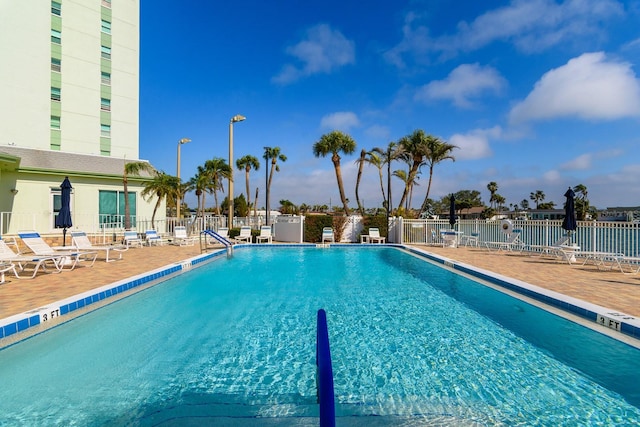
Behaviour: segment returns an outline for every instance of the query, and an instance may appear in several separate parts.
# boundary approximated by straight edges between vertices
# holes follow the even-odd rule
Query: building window
[[[124,215],[125,209],[124,196],[124,192],[117,191],[99,190],[99,222],[102,228],[124,228]],[[131,226],[135,228],[136,222],[136,193],[129,190],[128,194],[131,220]]]
[[[60,72],[61,70],[61,59],[55,58],[51,58],[51,70],[56,72]]]
[[[58,116],[51,116],[51,129],[54,129],[59,130],[61,126],[61,118]]]
[[[105,59],[111,59],[111,47],[101,46],[101,57]]]
[[[51,202],[51,209],[52,229],[56,229],[55,222],[56,218],[60,211],[62,206],[61,191],[59,188],[50,188]],[[70,200],[70,211],[73,211],[73,196],[72,196]],[[73,189],[71,190],[71,194],[73,195]]]
[[[61,89],[56,87],[51,87],[51,100],[54,101],[61,101]]]
[[[101,98],[101,110],[104,111],[111,111],[110,100],[105,98]]]
[[[111,34],[111,22],[103,20],[101,22],[101,31],[107,34]]]
[[[101,137],[110,137],[111,134],[110,133],[111,128],[110,125],[101,124]]]
[[[101,0],[102,7],[103,6],[109,8],[111,8],[111,0]]]
[[[60,44],[61,42],[61,32],[53,29],[51,29],[51,42],[53,43]]]
[[[106,72],[101,72],[101,83],[104,85],[111,85],[111,74]]]
[[[51,1],[51,12],[52,14],[57,16],[61,16],[61,3],[56,1]]]

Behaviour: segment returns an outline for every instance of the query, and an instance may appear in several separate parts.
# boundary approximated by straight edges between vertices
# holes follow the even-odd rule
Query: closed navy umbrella
[[[72,186],[67,176],[65,178],[60,186],[61,190],[61,207],[58,215],[55,220],[55,228],[63,228],[63,246],[66,245],[66,229],[72,226],[72,221],[70,209],[70,197]]]
[[[457,218],[455,212],[455,199],[454,194],[450,194],[450,206],[449,219],[449,223],[453,229]]]
[[[565,216],[562,224],[562,228],[566,230],[570,236],[572,231],[576,231],[577,227],[575,208],[575,204],[574,200],[575,194],[570,186],[564,195],[566,197],[565,208]]]

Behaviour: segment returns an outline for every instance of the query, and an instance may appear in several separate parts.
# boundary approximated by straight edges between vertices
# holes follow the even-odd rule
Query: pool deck
[[[553,259],[508,252],[489,252],[485,249],[463,247],[457,248],[448,248],[425,246],[415,246],[422,250],[463,263],[519,280],[566,295],[634,316],[640,316],[640,274],[626,275],[618,271],[602,271],[593,266],[569,265]],[[184,247],[165,245],[140,248],[132,248],[122,254],[124,259],[108,263],[99,258],[92,268],[81,266],[74,270],[56,274],[39,274],[33,279],[18,279],[8,273],[6,282],[0,285],[0,319],[24,312],[130,277],[200,255],[199,245]]]

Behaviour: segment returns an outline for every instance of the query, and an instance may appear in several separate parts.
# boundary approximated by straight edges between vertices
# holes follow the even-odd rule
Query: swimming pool
[[[345,423],[352,416],[376,416],[377,423],[395,425],[401,420],[422,420],[440,425],[581,425],[585,424],[634,425],[640,421],[640,375],[635,368],[640,352],[636,349],[393,248],[262,248],[236,250],[234,257],[213,262],[1,351],[0,361],[0,425],[33,424],[90,425],[159,425],[197,420],[262,419],[300,424],[317,416],[315,380],[315,319],[318,308],[326,309],[335,380],[336,412]]]

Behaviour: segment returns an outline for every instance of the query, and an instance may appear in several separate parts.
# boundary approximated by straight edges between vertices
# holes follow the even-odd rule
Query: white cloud
[[[295,45],[288,47],[285,52],[298,60],[299,65],[288,64],[284,65],[280,73],[272,78],[272,82],[279,84],[288,84],[296,81],[301,78],[320,73],[327,74],[342,66],[355,63],[355,43],[347,39],[340,31],[332,29],[329,25],[321,24],[309,29],[306,34],[306,38]]]
[[[576,40],[584,40],[585,35],[595,39],[601,35],[604,22],[614,17],[623,15],[624,7],[616,0],[568,0],[558,4],[551,0],[513,0],[506,6],[489,11],[470,22],[462,21],[458,23],[456,33],[432,38],[428,27],[419,24],[419,15],[413,12],[407,14],[403,28],[403,38],[400,43],[385,53],[386,60],[402,69],[406,65],[406,55],[418,61],[428,59],[430,54],[437,54],[446,57],[454,56],[462,51],[474,51],[497,41],[511,42],[518,50],[529,53],[542,51],[551,47]]]
[[[584,54],[571,60],[565,65],[547,72],[536,84],[532,92],[521,102],[514,106],[510,113],[510,122],[515,123],[564,117],[576,117],[584,119],[593,119],[610,120],[640,115],[640,82],[635,76],[629,63],[607,61],[604,52]]]
[[[365,130],[365,134],[370,137],[378,139],[390,139],[391,132],[389,128],[385,126],[377,125],[372,125]]]
[[[443,80],[433,81],[419,89],[413,99],[426,101],[430,100],[449,99],[457,106],[463,108],[468,108],[472,106],[472,102],[469,98],[476,97],[485,92],[499,93],[506,84],[506,80],[502,77],[498,71],[489,66],[483,67],[476,63],[474,64],[463,64],[457,67]]]
[[[469,160],[490,157],[493,153],[490,147],[489,138],[500,138],[502,131],[498,125],[494,127],[489,129],[477,129],[465,134],[455,134],[449,138],[449,143],[458,146],[460,150],[456,150],[455,156],[457,160]]]
[[[560,168],[564,170],[586,170],[590,168],[592,164],[593,157],[591,153],[587,153],[579,156],[561,165],[560,164]]]
[[[322,128],[334,130],[339,130],[347,132],[351,128],[359,126],[360,124],[359,120],[356,114],[352,112],[337,112],[323,116],[320,124]]]

